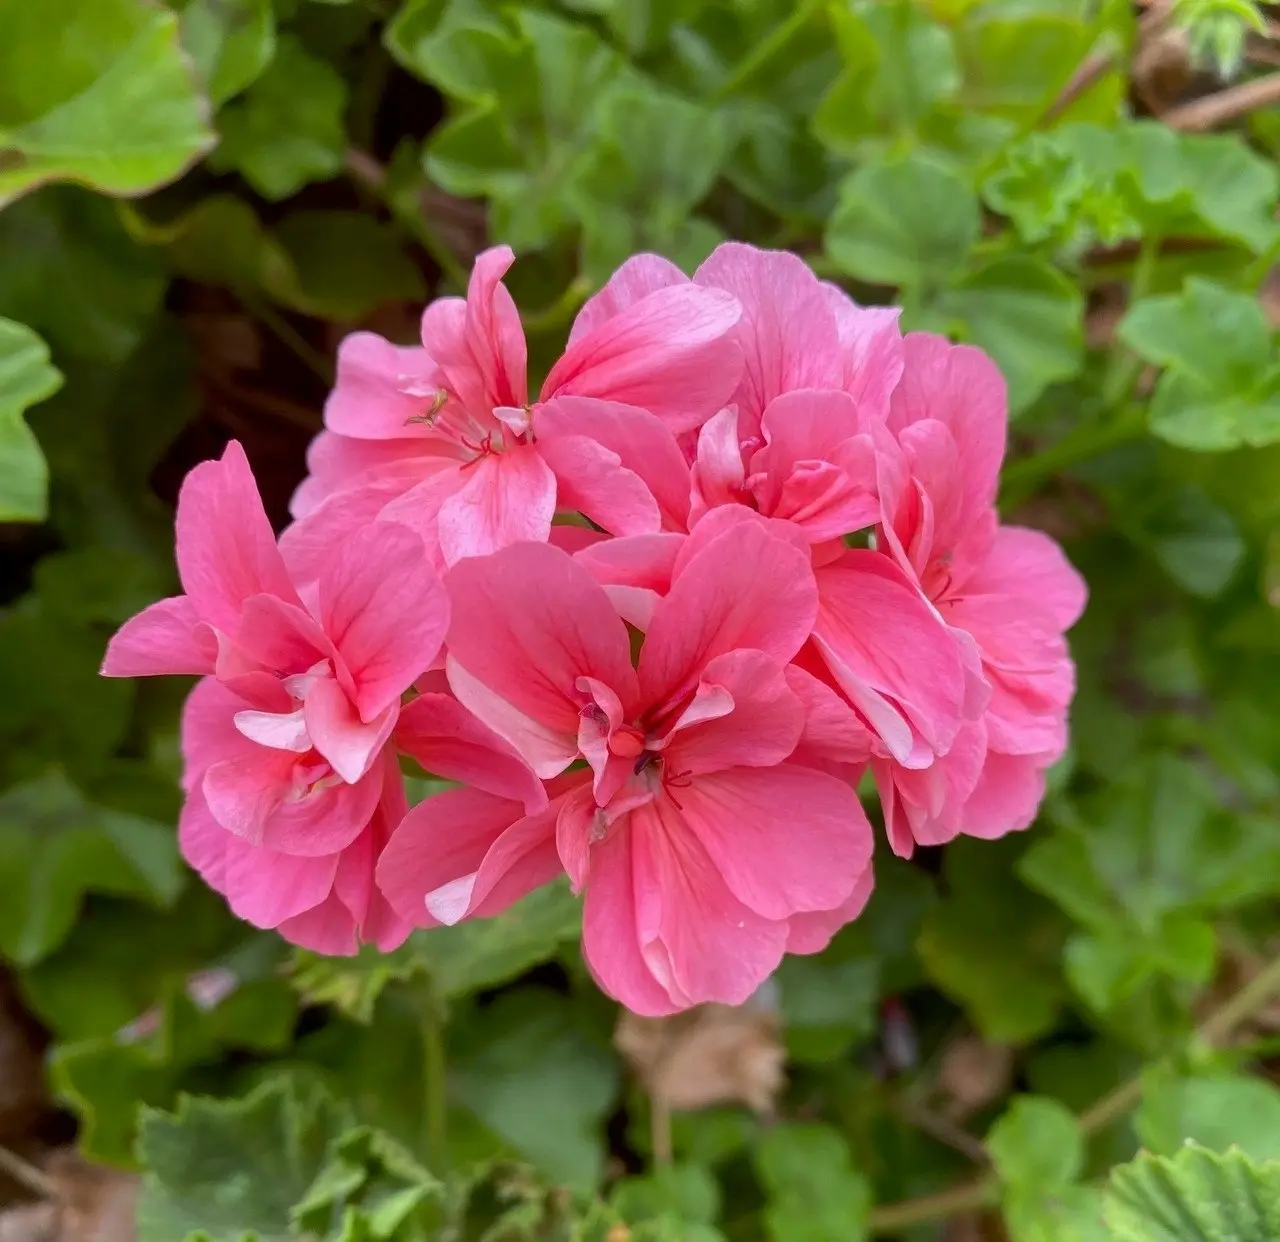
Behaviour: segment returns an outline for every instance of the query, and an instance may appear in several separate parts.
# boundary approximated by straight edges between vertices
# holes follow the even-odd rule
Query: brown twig
[[[0,1146],[0,1169],[11,1178],[42,1198],[60,1203],[62,1196],[56,1183],[33,1164],[4,1146]]]
[[[1228,88],[1222,91],[1169,110],[1162,117],[1163,122],[1173,128],[1188,131],[1202,131],[1268,106],[1280,103],[1280,73],[1273,73]]]

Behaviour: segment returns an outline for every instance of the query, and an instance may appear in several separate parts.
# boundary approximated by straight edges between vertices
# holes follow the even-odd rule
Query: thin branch
[[[1189,131],[1207,130],[1240,116],[1280,103],[1280,73],[1273,73],[1231,87],[1217,93],[1167,111],[1160,119],[1172,128]]]
[[[56,1183],[38,1168],[6,1147],[0,1145],[0,1169],[11,1178],[44,1199],[58,1202],[62,1201],[62,1195]]]

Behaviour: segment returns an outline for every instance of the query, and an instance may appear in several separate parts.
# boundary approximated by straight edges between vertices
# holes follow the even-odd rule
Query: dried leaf
[[[716,1104],[742,1102],[758,1113],[769,1113],[784,1082],[785,1053],[781,1041],[781,1025],[777,1013],[765,999],[754,998],[743,1006],[705,1005],[668,1018],[645,1018],[623,1011],[615,1031],[614,1042],[653,1098],[673,1110],[696,1110]]]
[[[946,1115],[953,1120],[960,1120],[1004,1095],[1009,1089],[1012,1080],[1013,1050],[1006,1045],[991,1043],[974,1034],[957,1039],[945,1052],[939,1071],[938,1086],[947,1098],[945,1107]]]

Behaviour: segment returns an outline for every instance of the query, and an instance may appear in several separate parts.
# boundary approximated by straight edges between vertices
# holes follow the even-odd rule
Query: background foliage
[[[667,1239],[821,1242],[903,1232],[913,1238],[1167,1242],[1280,1237],[1280,1091],[1274,1084],[1280,981],[1280,358],[1275,344],[1278,187],[1280,25],[1245,0],[1185,0],[1142,7],[1108,0],[313,0],[0,0],[0,815],[0,948],[25,1007],[50,1033],[49,1075],[90,1156],[144,1170],[140,1239]],[[359,324],[410,340],[422,301],[458,289],[485,239],[511,242],[535,370],[556,354],[576,307],[629,252],[653,248],[691,266],[726,236],[795,249],[862,301],[900,303],[905,323],[982,344],[1008,375],[1013,419],[1001,506],[1062,539],[1091,582],[1091,607],[1072,637],[1080,672],[1073,741],[1039,823],[1023,837],[923,851],[911,866],[882,857],[872,907],[819,958],[786,961],[728,1060],[699,1060],[696,1028],[634,1076],[611,1045],[616,1013],[592,988],[576,952],[576,905],[553,887],[496,922],[419,934],[392,957],[322,962],[236,923],[186,872],[175,850],[178,688],[98,679],[104,639],[128,615],[174,586],[168,525],[181,474],[233,436],[245,442],[279,523],[319,416],[337,338]],[[725,1104],[665,1118],[691,1087],[721,1082]],[[782,1040],[789,1082],[775,1101],[768,1069]]]

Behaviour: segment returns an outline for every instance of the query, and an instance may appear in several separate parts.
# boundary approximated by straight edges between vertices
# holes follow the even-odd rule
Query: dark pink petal
[[[700,289],[689,283],[655,290],[576,339],[552,369],[541,391],[544,402],[562,394],[599,398],[645,408],[677,432],[697,428],[726,401],[737,385],[741,369],[740,349],[730,334],[741,312],[735,299],[719,290]]]
[[[472,416],[488,415],[497,406],[521,406],[527,403],[525,341],[517,308],[501,280],[515,259],[508,246],[495,246],[481,253],[475,261],[465,302],[457,298],[438,298],[424,310],[421,327],[423,344],[444,375],[446,385]]]
[[[889,413],[891,395],[900,380],[904,369],[903,340],[899,325],[900,309],[895,307],[859,307],[837,286],[823,281],[823,292],[836,320],[844,376],[843,389],[855,398],[866,416],[883,421]]]
[[[869,900],[874,887],[874,871],[869,865],[848,898],[832,910],[799,913],[788,920],[789,931],[786,949],[787,954],[808,955],[818,953],[826,949],[836,932],[859,916]]]
[[[779,964],[787,937],[787,923],[766,918],[735,896],[701,839],[703,811],[700,806],[697,825],[686,819],[669,798],[661,798],[632,812],[627,821],[634,838],[633,855],[637,927],[643,958],[666,993],[684,1006],[712,1002],[735,1005],[744,1003]],[[757,836],[748,828],[748,835],[754,844]]]
[[[322,628],[301,605],[286,602],[273,595],[256,595],[244,602],[239,628],[235,633],[235,658],[242,660],[246,658],[263,668],[287,675],[304,673],[317,663],[335,657],[335,648]],[[223,680],[238,673],[251,670],[225,666],[220,658],[217,674]]]
[[[251,744],[233,756],[217,760],[204,773],[201,785],[209,810],[217,822],[230,832],[254,845],[262,844],[267,821],[282,805],[291,792],[295,755]]]
[[[461,486],[444,500],[439,509],[439,540],[446,564],[451,566],[463,558],[483,556],[520,541],[546,541],[556,506],[556,478],[534,445],[525,445],[499,453],[486,454],[464,470]]]
[[[202,625],[193,605],[187,595],[161,599],[125,622],[109,642],[101,668],[102,676],[129,677],[172,674],[204,675],[213,672],[216,643],[211,633]]]
[[[409,396],[402,390],[411,383],[415,389],[427,389],[433,384],[435,368],[427,351],[418,347],[399,347],[370,332],[356,332],[345,337],[338,348],[335,384],[325,404],[325,425],[330,431],[358,439],[387,440],[413,436],[420,428],[409,420],[420,417],[430,408],[431,398],[419,392]]]
[[[690,493],[690,468],[674,436],[665,423],[644,409],[615,402],[562,395],[536,408],[534,430],[544,450],[548,441],[571,436],[586,436],[617,456],[621,466],[640,478],[657,503],[665,529],[686,530]],[[561,490],[561,507],[573,507]]]
[[[522,802],[528,812],[536,811],[546,804],[546,794],[541,782],[513,749],[449,695],[425,692],[401,709],[395,732],[396,745],[435,777],[462,782],[502,798]]]
[[[785,919],[801,911],[830,910],[847,898],[871,862],[873,834],[856,794],[844,781],[811,769],[783,764],[770,768],[740,768],[698,776],[688,788],[678,791],[683,817],[735,897],[764,918]]]
[[[394,702],[368,722],[364,721],[336,680],[325,677],[317,680],[308,691],[304,706],[306,731],[315,750],[327,760],[337,774],[348,784],[355,784],[368,772],[391,735],[398,713],[398,705]]]
[[[684,574],[690,562],[713,542],[738,527],[745,526],[755,528],[791,546],[806,560],[812,560],[816,549],[811,545],[804,532],[791,522],[766,516],[741,504],[726,504],[709,510],[697,520],[688,537],[683,540],[673,569],[673,580]],[[842,542],[839,550],[845,550]]]
[[[616,535],[631,535],[657,532],[663,524],[657,502],[646,484],[637,474],[624,467],[619,455],[584,435],[565,435],[538,441],[537,450],[556,478],[556,504],[560,508],[579,512],[597,525]]]
[[[363,528],[334,548],[317,584],[318,618],[354,680],[356,708],[366,723],[383,714],[435,661],[449,624],[449,602],[442,583],[429,565],[423,543],[413,531],[391,522],[381,522]]]
[[[537,740],[502,708],[502,704],[549,734],[566,739],[571,759],[576,752],[579,711],[586,701],[577,687],[579,679],[588,676],[614,689],[630,712],[637,697],[626,629],[600,586],[567,554],[546,544],[522,543],[488,557],[462,561],[449,573],[447,585],[454,607],[448,642],[451,683],[460,700],[515,747],[543,778],[567,767],[567,760],[549,768],[536,761],[529,748]],[[488,695],[476,695],[477,686],[488,690]]]
[[[817,570],[820,601],[814,632],[815,643],[838,685],[899,762],[926,767],[933,755],[946,752],[962,722],[966,684],[963,658],[955,639],[907,578],[889,558],[870,551],[850,550],[841,559]]]
[[[704,668],[691,706],[694,710],[709,690],[716,690],[727,699],[727,711],[695,721],[687,707],[666,739],[665,762],[670,773],[700,774],[740,766],[769,766],[783,762],[795,749],[804,730],[805,710],[799,699],[791,691],[781,665],[758,650],[735,650],[711,659]]]
[[[246,457],[238,442],[231,441],[220,460],[201,463],[188,474],[180,490],[176,523],[176,556],[183,587],[197,616],[227,633],[234,632],[244,600],[262,592],[295,604],[298,600],[263,507]]]
[[[951,344],[944,338],[924,333],[911,333],[903,338],[904,368],[902,378],[893,393],[888,426],[897,434],[912,423],[931,418],[947,425],[958,448],[961,477],[965,491],[965,511],[971,514],[991,504],[995,498],[1000,466],[1005,450],[1007,418],[1007,389],[1002,374],[988,355],[973,346]]]
[[[646,703],[656,705],[671,696],[691,691],[702,669],[714,657],[739,648],[758,649],[782,664],[788,662],[808,637],[817,608],[817,589],[807,556],[755,523],[739,523],[709,543],[688,561],[655,611],[641,654],[639,671]]]
[[[632,859],[636,835],[625,820],[591,849],[591,872],[584,905],[583,957],[602,991],[642,1016],[666,1016],[688,1006],[686,1001],[674,999],[656,979],[642,951],[639,939],[636,904],[636,877]],[[585,839],[589,824],[581,830]],[[585,803],[580,813],[589,814]]]
[[[625,261],[614,273],[602,289],[585,302],[575,319],[567,343],[572,346],[585,336],[595,331],[649,294],[663,288],[690,283],[689,277],[670,261],[655,254],[639,254]]]
[[[189,790],[180,814],[178,828],[178,842],[183,857],[211,889],[226,895],[227,852],[230,843],[238,840],[213,818],[198,784]]]
[[[840,388],[843,378],[836,321],[819,281],[799,257],[786,252],[762,250],[733,241],[719,246],[694,274],[697,284],[727,290],[743,307],[736,333],[744,354],[745,366],[737,398],[742,436],[757,435],[764,408],[779,394],[801,388]]]

